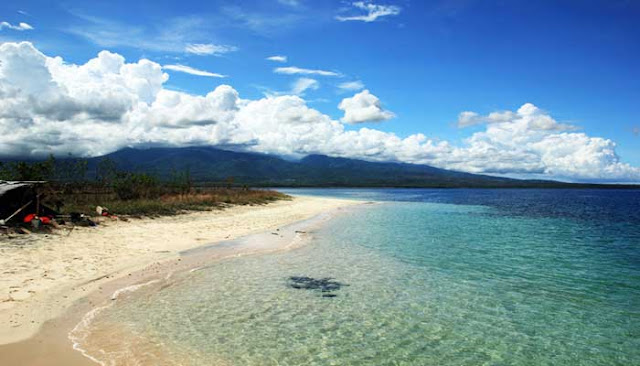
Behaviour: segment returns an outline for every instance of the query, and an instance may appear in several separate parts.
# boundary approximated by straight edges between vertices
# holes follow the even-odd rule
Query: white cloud
[[[185,48],[185,52],[198,55],[219,55],[231,52],[237,51],[237,47],[233,46],[221,45],[217,45],[209,43],[207,44],[187,44]]]
[[[160,90],[152,103],[139,106],[128,115],[129,122],[135,125],[149,125],[154,135],[148,142],[155,143],[159,141],[171,144],[174,136],[186,132],[167,132],[166,128],[190,131],[196,141],[205,138],[193,132],[199,128],[207,130],[214,128],[224,130],[228,124],[232,122],[234,114],[238,111],[240,102],[236,91],[229,86],[223,85],[204,96],[196,96],[180,92],[164,89]]]
[[[463,111],[458,115],[458,119],[457,123],[458,127],[465,127],[477,124],[482,123],[482,119],[481,118],[477,113],[470,111]]]
[[[380,100],[375,95],[371,94],[367,89],[350,98],[346,98],[342,100],[338,107],[339,109],[344,111],[344,117],[340,120],[346,123],[378,122],[388,120],[395,117],[395,116],[392,112],[384,110],[381,106]]]
[[[236,51],[238,47],[202,42],[211,38],[212,20],[197,16],[188,16],[168,18],[156,22],[131,24],[72,11],[69,13],[76,18],[64,31],[83,38],[99,46],[107,48],[118,47],[124,47],[164,53],[186,53],[202,55],[210,54],[217,55]]]
[[[365,85],[362,81],[353,81],[349,82],[345,82],[338,85],[338,88],[342,90],[343,91],[356,91],[364,89]]]
[[[459,151],[469,154],[467,158],[449,166],[467,171],[506,174],[518,172],[522,173],[571,179],[640,180],[640,169],[621,162],[615,151],[616,144],[611,140],[589,136],[584,133],[569,132],[576,127],[559,123],[548,114],[530,103],[526,103],[515,112],[505,111],[495,114],[494,121],[483,131],[475,133],[466,140],[467,147]],[[479,117],[469,112],[469,116]]]
[[[380,5],[362,1],[358,1],[351,4],[353,7],[359,10],[365,11],[365,14],[356,15],[350,16],[336,16],[335,18],[340,21],[355,21],[372,22],[377,20],[378,18],[386,16],[394,16],[400,14],[401,8],[397,6],[393,5]]]
[[[633,128],[632,131],[635,136],[640,136],[640,127],[637,126]]]
[[[341,74],[333,71],[320,70],[316,69],[308,69],[293,66],[289,67],[281,67],[274,69],[274,73],[296,75],[294,74],[307,75],[333,76],[341,76]]]
[[[287,62],[287,56],[279,55],[274,55],[276,56],[271,56],[266,58],[266,60],[277,62]]]
[[[482,116],[477,113],[469,111],[464,111],[459,114],[458,123],[458,127],[462,127],[461,128],[484,123],[498,123],[508,121],[512,119],[515,115],[513,112],[509,111],[492,112],[486,116]]]
[[[547,113],[528,103],[515,111],[500,112],[500,121],[486,124],[485,129],[472,134],[458,145],[429,138],[421,133],[402,138],[393,133],[367,128],[352,129],[311,107],[301,97],[292,95],[274,95],[255,100],[243,99],[231,86],[222,85],[202,96],[167,89],[164,85],[169,77],[159,64],[144,59],[128,64],[121,55],[104,51],[82,65],[66,63],[62,58],[45,56],[28,42],[0,44],[0,155],[45,156],[50,153],[81,156],[97,156],[128,146],[157,145],[171,146],[212,145],[234,146],[241,150],[301,157],[312,153],[379,161],[399,161],[479,173],[500,174],[534,178],[563,178],[572,180],[640,182],[640,168],[622,162],[616,153],[614,141],[567,130]],[[363,91],[342,104],[346,120],[359,121],[368,115],[386,116],[375,96]]]
[[[317,20],[307,12],[293,11],[276,11],[264,9],[259,10],[255,7],[238,5],[242,2],[228,2],[234,4],[222,6],[216,20],[219,24],[223,24],[227,27],[239,29],[243,31],[249,30],[258,34],[268,37],[295,29],[300,25],[309,23]]]
[[[220,74],[207,71],[194,68],[184,65],[178,64],[173,65],[164,65],[163,68],[164,69],[185,73],[198,76],[212,77],[217,78],[223,78],[227,76]]]
[[[292,85],[291,94],[298,95],[304,95],[305,91],[310,90],[317,90],[319,87],[319,83],[316,79],[306,78],[303,77],[296,80]]]
[[[461,128],[479,124],[488,124],[508,122],[526,116],[531,116],[530,122],[528,127],[534,129],[562,131],[576,130],[576,127],[571,125],[558,123],[549,116],[531,103],[527,103],[519,108],[517,112],[505,111],[492,112],[485,116],[480,115],[474,112],[468,111],[461,112],[458,117],[457,125]]]
[[[306,91],[311,90],[316,90],[320,88],[320,84],[317,80],[310,78],[304,77],[300,77],[291,83],[289,90],[283,91],[275,91],[265,87],[260,87],[266,97],[275,97],[287,95],[301,96],[305,95]]]
[[[31,30],[35,29],[30,25],[26,23],[22,22],[21,22],[17,25],[13,25],[8,22],[4,21],[0,22],[0,30],[4,29],[5,28],[20,31]]]

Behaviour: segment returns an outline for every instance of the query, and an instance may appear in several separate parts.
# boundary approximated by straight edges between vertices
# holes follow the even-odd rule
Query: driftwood
[[[33,233],[29,230],[23,227],[18,227],[17,226],[16,231],[23,234],[31,234]]]

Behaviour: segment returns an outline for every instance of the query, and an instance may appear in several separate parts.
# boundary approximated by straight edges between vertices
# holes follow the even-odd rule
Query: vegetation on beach
[[[107,207],[111,213],[119,215],[142,216],[173,215],[191,211],[205,211],[223,208],[232,205],[258,205],[289,198],[284,194],[270,190],[214,187],[210,188],[196,188],[188,194],[178,194],[169,192],[162,194],[155,198],[140,198],[125,200],[120,199],[114,194],[73,194],[64,196],[65,202],[60,212],[67,213],[72,212],[93,213],[97,205]]]
[[[17,161],[0,164],[0,180],[33,181],[45,181],[49,182],[42,190],[43,197],[42,203],[65,215],[74,212],[95,215],[97,206],[106,207],[111,214],[138,216],[174,215],[188,211],[202,211],[218,209],[231,205],[257,205],[288,198],[288,196],[272,190],[252,189],[246,186],[235,186],[231,177],[222,182],[214,182],[194,184],[189,169],[172,171],[169,177],[162,179],[150,174],[137,172],[119,170],[115,163],[107,158],[103,160],[96,166],[94,178],[87,178],[87,161],[82,159],[68,159],[59,161],[51,157],[44,161]]]

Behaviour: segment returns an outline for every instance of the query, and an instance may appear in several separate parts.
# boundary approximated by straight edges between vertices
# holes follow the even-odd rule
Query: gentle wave
[[[146,287],[160,282],[160,280],[156,279],[143,283],[126,286],[115,291],[110,298],[111,302],[106,305],[100,306],[93,309],[83,316],[82,320],[68,333],[68,338],[72,342],[74,350],[78,351],[87,358],[103,366],[113,365],[107,361],[102,361],[95,356],[90,354],[88,350],[84,349],[80,344],[89,337],[91,325],[98,315],[107,309],[115,305],[117,299],[122,295],[128,293],[132,293]],[[170,272],[166,279],[168,279],[172,272]]]

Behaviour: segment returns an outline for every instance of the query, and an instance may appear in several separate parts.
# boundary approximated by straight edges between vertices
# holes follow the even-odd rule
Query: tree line
[[[154,176],[147,173],[121,170],[113,160],[106,158],[99,160],[92,175],[88,173],[88,161],[84,159],[76,159],[72,158],[60,160],[51,155],[45,161],[18,161],[0,162],[0,180],[11,181],[46,181],[59,190],[68,194],[83,190],[99,189],[113,192],[120,200],[147,199],[156,198],[165,193],[169,193],[185,195],[190,193],[193,187],[193,182],[189,168],[181,170],[173,170],[168,179],[161,180]]]

